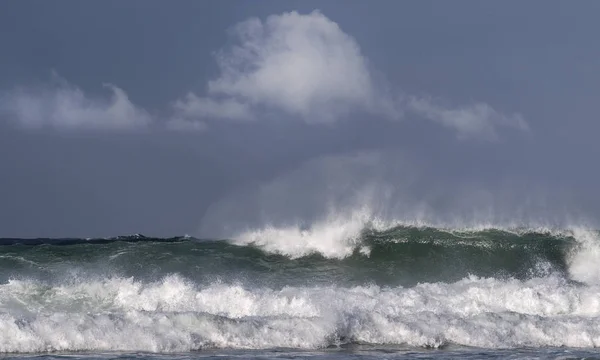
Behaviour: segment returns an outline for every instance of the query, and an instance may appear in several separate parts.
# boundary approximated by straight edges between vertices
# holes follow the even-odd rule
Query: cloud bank
[[[110,84],[103,85],[112,93],[110,99],[92,97],[88,96],[80,89],[63,81],[53,86],[42,88],[19,88],[0,96],[0,111],[6,114],[24,128],[32,129],[49,128],[61,129],[116,130],[130,130],[136,128],[145,127],[151,123],[151,117],[146,111],[135,106],[122,89]]]
[[[215,53],[220,75],[207,83],[205,94],[199,95],[191,92],[170,104],[168,119],[161,122],[165,129],[187,132],[207,130],[209,121],[224,120],[243,122],[256,122],[266,118],[283,119],[298,119],[308,124],[332,124],[352,117],[372,121],[376,119],[396,121],[407,115],[432,121],[455,131],[459,138],[493,139],[497,137],[497,128],[504,127],[528,131],[528,124],[520,114],[505,115],[484,103],[454,108],[445,107],[426,97],[402,96],[394,93],[389,85],[376,80],[368,61],[354,38],[344,32],[339,25],[316,10],[308,14],[293,12],[270,16],[263,21],[254,17],[235,25],[230,31],[234,44]],[[152,120],[148,112],[134,105],[123,90],[113,85],[105,85],[112,93],[110,99],[90,97],[78,88],[63,81],[57,86],[41,89],[18,89],[4,95],[0,100],[0,110],[27,128],[39,128],[125,130],[147,126]]]
[[[263,22],[255,17],[236,25],[231,31],[233,38],[238,41],[236,45],[218,52],[216,58],[221,75],[207,84],[207,96],[201,97],[191,94],[175,103],[175,110],[187,117],[208,117],[241,120],[254,119],[259,111],[279,112],[298,117],[309,123],[333,123],[354,110],[361,110],[398,119],[399,114],[391,98],[377,89],[369,70],[366,58],[362,55],[359,47],[353,38],[343,32],[338,25],[319,12],[315,11],[305,16],[294,12],[270,16]]]
[[[415,114],[436,122],[446,127],[453,128],[461,138],[471,137],[482,137],[492,139],[497,137],[496,128],[501,126],[514,128],[525,131],[529,130],[529,126],[521,114],[504,115],[498,112],[486,103],[477,103],[473,105],[450,109],[438,105],[432,100],[428,98],[418,98],[412,97],[407,103],[407,108]]]
[[[504,115],[483,103],[453,109],[441,107],[426,97],[406,99],[400,96],[394,96],[385,86],[375,81],[367,59],[362,53],[358,44],[335,23],[318,11],[304,15],[292,12],[269,16],[264,22],[256,18],[241,22],[230,30],[236,45],[221,50],[215,55],[220,71],[219,77],[208,82],[205,95],[201,96],[191,93],[174,103],[177,119],[193,122],[197,119],[221,119],[246,121],[264,117],[270,114],[282,114],[302,119],[309,124],[331,124],[357,112],[391,120],[398,120],[407,112],[417,117],[425,118],[456,130],[459,137],[495,137],[497,127],[505,126],[526,130],[528,125],[520,114]]]

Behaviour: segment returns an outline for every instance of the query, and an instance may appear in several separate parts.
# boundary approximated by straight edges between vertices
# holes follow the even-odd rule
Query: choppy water
[[[165,239],[147,238],[140,235],[105,239],[0,239],[0,351],[9,357],[148,358],[183,358],[240,357],[263,358],[417,358],[600,358],[596,348],[600,343],[600,240],[596,231],[580,229],[561,230],[539,229],[442,229],[408,226],[379,227],[338,223],[312,228],[269,228],[246,232],[230,240],[207,240],[184,237]]]

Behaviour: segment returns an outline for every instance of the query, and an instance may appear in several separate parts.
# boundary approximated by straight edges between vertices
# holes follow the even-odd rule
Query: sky
[[[597,104],[600,87],[599,3],[594,1],[502,1],[266,1],[74,1],[9,0],[0,2],[0,237],[100,237],[139,233],[154,236],[228,236],[224,228],[236,222],[245,226],[316,218],[331,210],[366,205],[377,208],[377,216],[476,223],[483,222],[563,223],[580,221],[595,226],[600,210],[600,183]]]

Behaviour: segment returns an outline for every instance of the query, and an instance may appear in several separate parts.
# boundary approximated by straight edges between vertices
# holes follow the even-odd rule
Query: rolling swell
[[[353,237],[346,231],[302,232],[286,229],[266,232],[270,234],[286,234],[297,242],[277,238],[275,242],[244,243],[239,240],[203,240],[184,237],[157,239],[139,235],[106,239],[5,239],[0,248],[0,352],[35,353],[54,351],[132,351],[175,352],[210,349],[323,348],[354,344],[430,347],[443,347],[450,344],[491,348],[540,347],[555,346],[600,347],[600,293],[597,232],[575,230],[561,231],[450,230],[401,226],[380,231],[368,226]],[[316,247],[314,241],[325,234],[332,236],[321,240],[330,248]]]
[[[479,231],[449,231],[440,229],[401,226],[382,231],[365,228],[353,243],[353,251],[346,256],[331,258],[314,251],[300,257],[291,257],[277,251],[267,250],[254,243],[242,245],[220,240],[203,240],[186,237],[152,238],[139,235],[102,239],[0,239],[0,275],[3,279],[35,276],[49,280],[75,271],[97,275],[117,274],[152,280],[175,273],[197,281],[210,283],[216,279],[228,281],[251,281],[264,285],[278,285],[339,284],[354,285],[368,283],[409,286],[422,282],[448,282],[457,281],[469,275],[524,279],[550,271],[565,273],[568,269],[568,257],[578,245],[574,235],[568,232],[530,231],[512,232],[494,229]]]

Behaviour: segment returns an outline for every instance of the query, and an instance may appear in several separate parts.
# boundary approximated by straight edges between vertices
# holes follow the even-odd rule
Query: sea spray
[[[320,349],[348,344],[374,344],[390,346],[442,347],[452,345],[494,348],[551,347],[597,347],[600,343],[600,283],[595,266],[598,232],[584,228],[558,229],[538,227],[506,228],[487,224],[469,228],[432,227],[425,224],[400,225],[374,221],[366,212],[349,217],[328,218],[308,228],[258,229],[251,236],[225,240],[198,239],[187,237],[156,239],[139,235],[106,239],[2,239],[0,257],[0,351],[17,353],[59,351],[133,351],[174,352],[209,349],[268,349],[277,348]]]

